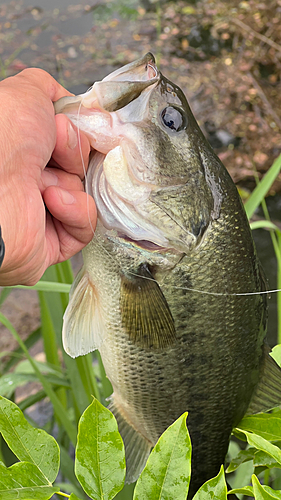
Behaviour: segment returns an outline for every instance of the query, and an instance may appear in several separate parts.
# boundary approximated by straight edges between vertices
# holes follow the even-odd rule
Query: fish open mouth
[[[125,127],[131,122],[133,114],[137,113],[137,121],[141,121],[145,115],[147,102],[150,92],[159,81],[161,77],[152,54],[148,53],[142,58],[115,71],[99,82],[95,82],[91,89],[83,95],[63,98],[55,104],[56,113],[65,112],[77,127],[86,134],[90,141],[92,148],[92,153],[87,175],[86,188],[95,200],[98,212],[98,218],[106,229],[113,231],[125,241],[132,243],[141,248],[152,251],[160,251],[170,246],[161,229],[148,220],[146,209],[142,214],[140,207],[149,202],[151,187],[146,185],[144,181],[135,178],[127,164],[127,160],[121,157],[124,152],[120,154],[121,144],[128,142],[126,154],[130,155],[130,149],[134,141],[127,139]],[[136,164],[135,159],[130,158],[130,165]],[[142,99],[136,101],[142,94]],[[141,168],[148,169],[147,165]]]
[[[159,81],[160,77],[160,73],[156,65],[155,60],[152,54],[149,53],[141,59],[115,71],[106,77],[101,81],[95,82],[91,89],[87,92],[80,96],[82,105],[85,108],[91,109],[100,108],[106,111],[111,112],[116,111],[124,107],[140,96],[146,89]]]
[[[107,230],[112,231],[120,238],[127,242],[132,243],[141,248],[152,251],[161,251],[170,246],[168,241],[161,230],[145,218],[141,212],[141,207],[149,198],[150,192],[150,188],[144,185],[132,185],[126,186],[126,179],[125,175],[118,185],[118,181],[123,174],[121,171],[120,178],[116,172],[118,164],[115,150],[115,172],[110,163],[112,151],[106,156],[98,152],[92,153],[90,164],[87,177],[87,183],[89,187],[89,191],[95,200],[98,213],[98,218],[102,224]]]

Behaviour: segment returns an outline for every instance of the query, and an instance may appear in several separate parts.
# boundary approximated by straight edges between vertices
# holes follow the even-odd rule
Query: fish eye
[[[161,118],[164,125],[172,130],[176,132],[180,131],[186,128],[187,124],[187,120],[186,117],[180,109],[176,107],[171,106],[165,107],[161,113]]]

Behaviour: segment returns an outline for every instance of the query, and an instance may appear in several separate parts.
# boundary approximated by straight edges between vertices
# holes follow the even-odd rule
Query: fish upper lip
[[[138,81],[138,73],[136,70],[144,66],[145,72],[149,66],[149,68],[153,69],[154,74],[153,76],[149,74],[149,79],[158,78],[160,73],[156,65],[155,59],[152,53],[149,52],[141,58],[120,68],[107,76],[102,80],[103,82],[110,81]]]

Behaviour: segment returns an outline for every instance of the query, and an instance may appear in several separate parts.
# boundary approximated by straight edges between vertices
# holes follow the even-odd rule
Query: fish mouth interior
[[[136,240],[126,235],[127,234],[118,233],[118,237],[126,242],[131,243],[144,250],[151,251],[159,251],[157,252],[163,251],[167,251],[167,248],[156,244],[151,241],[147,240]]]
[[[157,77],[159,73],[157,68],[154,62],[152,61],[148,63],[147,63],[146,67],[148,79],[153,79]]]
[[[96,151],[92,156],[87,176],[87,181],[89,188],[89,192],[94,198],[97,207],[99,223],[104,227],[108,237],[113,238],[117,237],[142,249],[153,251],[162,251],[170,246],[169,241],[163,233],[162,229],[157,226],[142,215],[138,210],[138,205],[135,204],[135,196],[124,197],[120,195],[120,190],[116,190],[107,178],[104,169],[104,161],[105,155]],[[148,199],[149,191],[144,191],[139,193],[141,197],[144,196],[144,200]]]

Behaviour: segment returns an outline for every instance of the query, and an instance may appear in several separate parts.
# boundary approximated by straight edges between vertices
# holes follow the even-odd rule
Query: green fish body
[[[114,72],[84,95],[62,99],[56,103],[56,112],[63,112],[90,137],[93,151],[87,177],[88,187],[96,202],[98,211],[98,225],[92,241],[83,251],[84,264],[73,285],[69,304],[64,317],[63,338],[65,350],[74,357],[99,348],[107,376],[114,387],[109,407],[115,415],[125,444],[128,482],[135,481],[143,468],[150,451],[166,428],[184,412],[188,410],[188,426],[192,442],[192,472],[189,499],[206,480],[216,475],[225,459],[231,431],[247,411],[255,412],[274,407],[281,396],[271,379],[280,379],[280,372],[264,346],[267,316],[266,295],[257,293],[266,289],[246,215],[236,188],[226,170],[205,139],[194,118],[182,91],[159,72],[152,55],[148,53],[144,58]]]

